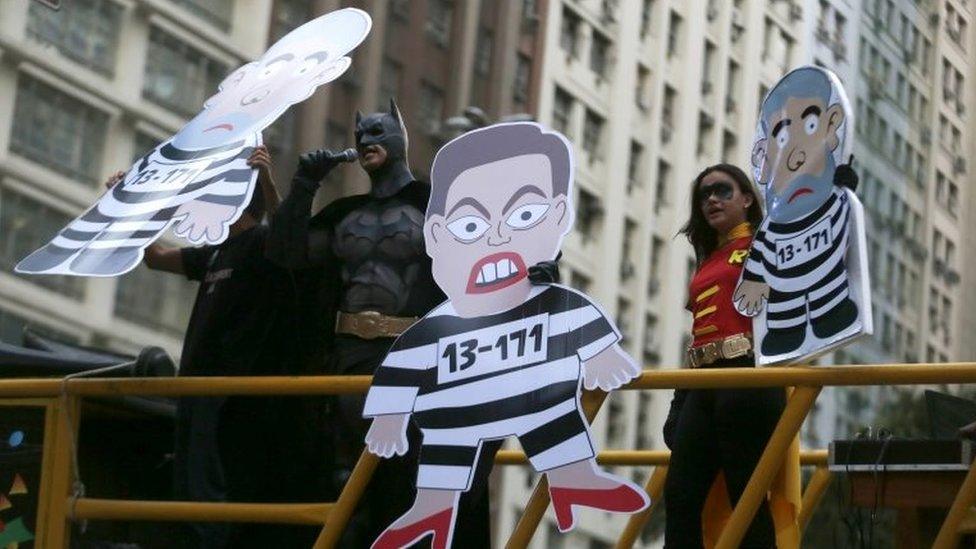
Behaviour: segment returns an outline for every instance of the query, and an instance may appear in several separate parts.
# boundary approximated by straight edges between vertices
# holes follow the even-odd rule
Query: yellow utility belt
[[[687,351],[690,367],[696,368],[711,364],[719,360],[738,358],[750,354],[752,350],[752,344],[750,334],[744,334],[740,333],[715,341],[691,348]]]
[[[336,330],[337,334],[353,335],[365,339],[371,339],[387,337],[397,337],[405,331],[419,319],[415,317],[397,317],[385,315],[375,311],[366,311],[358,313],[348,313],[340,311],[337,315]]]

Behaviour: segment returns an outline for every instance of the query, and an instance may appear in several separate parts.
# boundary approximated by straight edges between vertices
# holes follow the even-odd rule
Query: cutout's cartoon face
[[[352,60],[344,56],[361,43],[370,30],[371,20],[365,12],[351,8],[333,12],[302,25],[277,42],[258,60],[235,69],[220,85],[218,92],[204,103],[204,109],[173,138],[174,145],[182,149],[201,150],[236,142],[245,136],[263,130],[292,105],[309,97],[319,85],[335,80],[347,70]]]
[[[528,123],[496,125],[463,135],[445,146],[438,154],[432,174],[434,187],[425,227],[427,252],[433,260],[433,276],[458,311],[474,309],[482,311],[490,309],[489,303],[504,308],[518,299],[528,286],[527,267],[556,257],[563,236],[571,228],[570,183],[566,178],[572,171],[568,145],[561,135],[542,131],[539,125]],[[505,141],[506,146],[495,149],[495,158],[483,151],[485,162],[476,157],[458,158],[451,157],[485,150],[492,145],[492,139]],[[517,146],[520,137],[526,138],[525,147]],[[444,172],[450,180],[438,180]],[[468,138],[469,143],[457,143]]]
[[[835,77],[820,68],[804,67],[791,72],[776,85],[766,98],[762,107],[758,138],[753,149],[753,163],[759,183],[764,186],[769,217],[775,221],[786,222],[812,212],[826,200],[833,186],[833,175],[844,144],[844,123],[849,118],[847,102],[841,87],[835,84]]]

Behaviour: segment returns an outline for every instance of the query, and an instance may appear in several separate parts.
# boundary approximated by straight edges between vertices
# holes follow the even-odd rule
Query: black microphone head
[[[344,162],[354,162],[358,159],[359,155],[356,149],[348,148],[340,153],[341,157]]]

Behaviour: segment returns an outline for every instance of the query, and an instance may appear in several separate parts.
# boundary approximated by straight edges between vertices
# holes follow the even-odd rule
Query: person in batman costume
[[[350,160],[343,152],[319,150],[302,155],[289,193],[271,220],[268,257],[286,268],[317,270],[319,278],[315,311],[308,311],[306,353],[312,364],[324,357],[325,373],[341,375],[372,375],[399,334],[446,298],[431,276],[431,261],[425,252],[422,228],[430,191],[429,184],[416,180],[408,167],[408,134],[396,104],[391,98],[389,111],[363,115],[357,111],[355,137],[359,163],[371,180],[369,193],[336,199],[313,217],[311,213],[312,201],[321,181],[341,162]],[[414,426],[409,433],[411,453],[381,462],[339,544],[344,547],[368,547],[384,528],[409,508],[414,498],[420,433]],[[338,396],[322,428],[332,431],[335,465],[334,488],[340,491],[362,451],[369,422],[361,417],[365,395]],[[454,538],[454,546],[467,548],[490,547],[487,477],[500,441],[482,449],[472,490],[461,498],[459,512],[463,517]],[[558,264],[552,262],[531,266],[529,276],[536,283],[558,282]]]

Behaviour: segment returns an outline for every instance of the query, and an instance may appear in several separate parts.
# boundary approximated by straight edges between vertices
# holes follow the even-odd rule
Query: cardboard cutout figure
[[[205,102],[204,109],[175,135],[131,166],[123,181],[105,194],[96,204],[62,230],[52,241],[20,262],[14,270],[22,273],[97,276],[116,276],[134,268],[141,261],[144,249],[176,222],[175,233],[195,244],[218,244],[228,237],[230,227],[240,216],[251,199],[257,173],[245,164],[249,154],[261,141],[260,132],[293,105],[306,99],[321,85],[339,78],[352,63],[346,55],[364,40],[371,26],[371,18],[359,9],[347,8],[326,14],[295,29],[273,45],[259,60],[244,65],[232,72],[220,85],[217,93]]]
[[[432,189],[424,226],[425,243],[436,281],[449,299],[398,337],[374,378],[362,415],[374,419],[365,440],[371,453],[386,457],[407,452],[407,421],[415,421],[423,436],[417,482],[418,492],[414,506],[379,537],[373,548],[405,547],[433,532],[433,548],[450,546],[459,494],[470,487],[473,469],[484,441],[516,436],[537,471],[546,473],[559,529],[566,532],[575,526],[574,505],[632,514],[648,506],[647,493],[623,479],[605,473],[595,465],[593,445],[580,404],[580,388],[613,390],[640,374],[639,368],[618,344],[620,335],[602,310],[584,294],[556,284],[532,286],[525,266],[554,259],[572,222],[573,150],[565,137],[531,122],[492,125],[457,137],[439,150],[432,166]]]
[[[872,332],[872,321],[863,208],[853,191],[835,183],[835,173],[849,156],[853,125],[851,108],[841,83],[832,72],[808,65],[794,70],[782,78],[763,101],[752,158],[755,177],[766,198],[766,215],[759,229],[733,300],[741,313],[755,318],[753,324],[758,364],[806,361]]]

